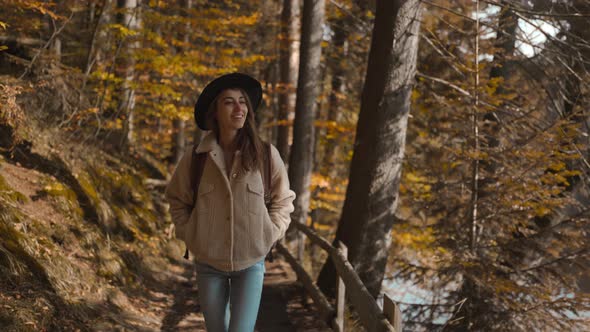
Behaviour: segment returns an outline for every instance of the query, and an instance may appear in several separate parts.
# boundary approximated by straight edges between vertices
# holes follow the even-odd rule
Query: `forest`
[[[214,77],[233,72],[247,73],[262,82],[263,96],[255,117],[260,138],[275,145],[287,168],[290,187],[296,194],[291,223],[305,224],[335,246],[339,241],[348,247],[347,258],[367,290],[380,306],[386,293],[402,310],[403,331],[590,331],[590,145],[590,41],[590,0],[169,0],[0,0],[0,331],[205,331],[194,290],[194,270],[182,256],[186,247],[176,237],[163,190],[184,153],[199,143],[206,133],[195,125],[194,108],[200,92]],[[318,287],[333,301],[336,293],[336,269],[330,257],[307,240],[298,258]],[[313,330],[314,307],[301,294],[288,293],[285,307],[295,330]],[[302,237],[290,226],[283,242],[294,253]],[[353,307],[348,309],[347,330],[363,330]],[[256,325],[259,331],[278,329]],[[305,310],[290,303],[304,302]]]

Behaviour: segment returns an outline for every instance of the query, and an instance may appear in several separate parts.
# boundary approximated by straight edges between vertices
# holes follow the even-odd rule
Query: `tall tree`
[[[416,66],[421,9],[420,2],[416,0],[400,1],[378,0],[371,46],[355,141],[355,145],[346,197],[334,244],[341,240],[348,248],[349,260],[372,295],[376,298],[380,292],[391,241],[391,231],[397,206],[402,162],[404,155],[406,130]],[[335,272],[333,262],[329,258],[318,277],[318,286],[328,294],[334,294]]]
[[[571,42],[560,47],[565,48],[565,52],[558,53],[550,58],[561,57],[560,62],[566,67],[560,81],[559,97],[561,95],[559,116],[577,124],[577,133],[569,149],[580,157],[568,162],[568,168],[575,170],[576,174],[567,178],[568,183],[567,188],[572,194],[572,201],[559,207],[550,214],[536,218],[536,222],[547,227],[554,226],[568,219],[573,218],[585,213],[590,203],[590,190],[587,185],[590,168],[588,162],[590,155],[590,119],[584,108],[587,96],[583,93],[589,86],[587,78],[590,73],[590,29],[588,29],[588,17],[584,15],[590,12],[590,3],[580,0],[576,0],[569,3],[565,3],[555,9],[558,15],[566,15],[569,30],[561,32]],[[586,268],[572,268],[571,273],[576,273],[576,270],[581,271],[579,286],[585,293],[590,293],[590,271]],[[532,2],[535,10],[546,10],[554,6],[553,1],[543,0],[537,0]],[[585,259],[582,265],[587,267],[590,260]]]
[[[62,40],[60,36],[56,34],[58,28],[58,23],[50,14],[45,14],[43,22],[45,33],[45,40],[51,40],[51,42],[48,46],[51,53],[58,61],[61,61],[62,53]],[[55,7],[60,7],[60,1],[55,1],[54,3]]]
[[[590,158],[590,143],[589,139],[590,125],[589,117],[583,106],[584,97],[582,91],[588,89],[589,85],[587,78],[590,74],[590,33],[588,17],[573,16],[568,19],[571,28],[570,33],[575,44],[578,45],[569,62],[573,70],[568,72],[564,99],[565,105],[565,115],[575,120],[580,126],[580,134],[575,142],[578,146],[578,151],[581,155],[581,162],[577,165],[584,175],[583,179],[587,180],[590,170],[587,162]],[[570,218],[584,212],[590,204],[590,194],[586,181],[580,181],[583,177],[576,177],[575,186],[572,190],[577,203],[564,207],[566,213],[560,213],[561,220]],[[590,259],[586,258],[583,263],[582,273],[578,282],[580,288],[586,293],[590,293],[590,272],[587,267],[590,266]],[[580,13],[590,14],[590,2],[578,0],[573,2],[573,7]],[[590,236],[590,227],[586,226],[587,240]]]
[[[312,174],[314,138],[315,133],[314,126],[314,121],[316,110],[316,99],[318,95],[320,78],[321,43],[323,35],[323,27],[325,8],[325,0],[305,0],[303,8],[300,54],[300,64],[298,80],[293,137],[293,142],[288,170],[291,186],[297,196],[294,203],[295,207],[293,222],[306,224],[310,199],[310,193],[309,189]],[[287,234],[289,240],[293,240],[293,235],[297,232],[291,227]]]
[[[475,154],[483,156],[493,156],[484,159],[474,158],[472,165],[472,190],[470,212],[465,229],[470,229],[469,246],[473,258],[478,255],[478,238],[482,232],[494,232],[493,228],[484,229],[482,217],[492,213],[494,206],[489,204],[480,204],[480,200],[493,193],[499,176],[495,171],[499,166],[494,157],[500,144],[500,111],[488,111],[483,116],[483,121],[479,118],[479,114],[475,113],[474,130]],[[502,100],[502,96],[511,92],[509,81],[513,71],[511,67],[513,66],[518,18],[517,14],[508,5],[508,1],[502,0],[500,14],[498,18],[498,29],[495,42],[495,50],[488,80],[493,87],[492,95]],[[464,275],[459,297],[465,299],[465,305],[456,308],[462,313],[461,318],[455,328],[459,330],[469,330],[474,328],[476,322],[485,322],[478,317],[486,312],[487,302],[480,299],[485,296],[475,280],[476,273],[468,273]],[[474,86],[474,94],[478,94],[479,84],[479,70],[476,68],[476,82]],[[474,112],[477,112],[480,106],[475,98]],[[480,50],[476,49],[475,57],[479,57]],[[498,108],[503,109],[505,105],[503,101]],[[476,59],[475,67],[480,63]],[[480,325],[476,330],[485,327]],[[475,38],[479,38],[478,31]],[[479,135],[480,130],[482,134],[481,139]],[[485,153],[479,154],[480,150]]]
[[[127,55],[122,59],[123,65],[122,73],[123,79],[122,94],[118,110],[124,114],[123,138],[125,141],[120,143],[127,144],[133,144],[134,140],[134,118],[135,96],[135,89],[131,86],[135,76],[135,69],[134,50],[139,47],[139,41],[134,39],[127,43],[125,47]],[[139,28],[141,23],[139,9],[139,0],[117,0],[117,6],[121,12],[118,16],[118,21],[125,29],[129,30],[132,36]]]
[[[570,15],[545,13],[520,7],[518,1],[497,3],[491,9],[475,8],[478,2],[468,4],[471,15],[463,17],[445,12],[433,14],[441,20],[426,20],[423,35],[436,54],[447,54],[459,61],[428,55],[429,48],[421,52],[420,83],[416,90],[408,147],[413,157],[405,161],[403,188],[404,209],[411,207],[412,213],[403,213],[395,238],[396,250],[406,253],[395,258],[392,277],[410,280],[429,290],[428,294],[404,312],[409,321],[424,321],[427,330],[433,330],[443,316],[444,331],[571,330],[583,322],[570,312],[587,310],[587,298],[576,289],[575,276],[568,268],[581,265],[587,248],[587,238],[581,226],[588,223],[585,215],[573,216],[549,227],[539,227],[533,220],[537,217],[562,208],[569,200],[563,186],[570,170],[564,165],[575,156],[569,146],[573,125],[552,115],[555,101],[557,82],[563,72],[567,72],[562,60],[554,57],[567,54],[563,39],[546,32],[547,42],[543,44],[526,39],[533,27],[564,19]],[[473,176],[472,160],[480,160],[479,170],[484,179]],[[473,87],[473,74],[480,72],[482,83]],[[535,46],[534,54],[527,53],[526,42]],[[480,139],[480,150],[472,149],[476,137]],[[482,17],[483,12],[492,13],[502,5],[498,14]],[[473,202],[477,202],[477,219],[473,218]],[[473,192],[479,193],[477,201],[469,198]],[[497,33],[497,38],[485,38],[490,32]],[[462,51],[448,45],[465,45]],[[480,119],[474,127],[473,115]],[[407,236],[415,238],[403,244]],[[447,24],[457,28],[446,30]],[[525,41],[521,47],[515,40]],[[470,187],[466,183],[483,185]],[[390,283],[389,293],[395,293]],[[400,260],[408,263],[397,266]],[[481,130],[476,136],[474,128]]]
[[[93,8],[99,7],[99,9],[92,9],[93,14],[98,10],[100,10],[100,14],[96,20],[93,34],[96,34],[96,41],[91,41],[92,44],[88,47],[87,59],[88,59],[94,56],[94,63],[99,64],[106,61],[108,57],[109,48],[111,43],[108,36],[108,31],[104,27],[113,23],[113,9],[114,5],[113,0],[104,0],[99,4],[95,4]],[[92,61],[87,60],[86,69],[86,71],[90,72],[91,66],[88,64]],[[95,49],[95,54],[90,53]],[[95,16],[94,14],[90,16]]]
[[[334,32],[330,55],[328,59],[327,64],[331,72],[331,88],[329,96],[327,121],[333,124],[337,124],[341,118],[343,101],[346,93],[347,61],[343,61],[348,58],[348,48],[347,31],[351,26],[351,19],[348,15],[340,14],[334,21],[332,28]],[[322,165],[328,171],[328,175],[331,176],[335,173],[334,160],[339,150],[336,138],[332,135],[327,135]]]
[[[284,122],[290,121],[290,115],[295,107],[295,90],[298,77],[299,57],[300,13],[300,0],[283,0],[283,6],[281,14],[280,37],[280,48],[279,52],[280,62],[279,103],[278,120]],[[290,126],[286,124],[281,124],[278,129],[277,142],[277,148],[284,161],[288,161],[289,149]]]
[[[186,123],[184,119],[180,118],[175,118],[173,121],[173,134],[172,151],[173,163],[177,164],[180,160],[185,150],[186,142],[186,132],[185,134]],[[190,25],[188,21],[182,27],[179,38],[183,43],[175,47],[177,54],[183,54],[187,49],[187,45],[189,45]],[[180,10],[181,16],[186,18],[188,12],[192,5],[192,0],[182,0]],[[188,97],[185,93],[181,100],[182,106],[188,106],[190,102]]]

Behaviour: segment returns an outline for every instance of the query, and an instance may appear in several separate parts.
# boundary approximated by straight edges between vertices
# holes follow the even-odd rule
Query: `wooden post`
[[[320,236],[306,225],[298,223],[292,224],[307,236],[313,244],[316,244],[328,252],[334,263],[334,267],[346,286],[348,295],[347,298],[358,313],[361,322],[367,331],[396,331],[384,314],[382,309],[376,302],[354,270],[354,268],[340,250],[334,247],[325,239]],[[337,315],[333,307],[331,317],[326,321],[332,325],[333,317]],[[287,260],[292,267],[296,262],[295,257],[291,260]]]
[[[303,289],[307,291],[313,300],[318,309],[323,320],[329,325],[335,314],[334,310],[332,306],[325,296],[313,281],[309,275],[284,246],[278,243],[276,247],[277,251],[282,254],[286,261],[290,264],[297,276],[299,282],[301,282]],[[305,302],[304,305],[308,305]]]
[[[305,235],[300,232],[298,232],[297,247],[297,258],[299,262],[299,263],[303,265],[304,254],[305,244]]]
[[[402,322],[401,311],[396,303],[389,297],[387,293],[384,293],[383,304],[383,313],[394,328],[396,332],[402,332]]]
[[[297,252],[296,252],[298,264],[299,263],[303,268],[304,264],[304,260],[305,236],[300,231],[298,232],[297,233],[297,241],[296,239],[297,247]],[[303,308],[307,307],[307,293],[303,292],[301,298]],[[298,275],[298,279],[301,280],[301,277],[300,279]]]
[[[337,272],[336,291],[336,316],[333,322],[333,331],[344,332],[344,319],[345,297],[345,285],[341,277]],[[340,241],[338,241],[337,247],[341,252],[344,257],[348,258],[348,251],[346,246]]]

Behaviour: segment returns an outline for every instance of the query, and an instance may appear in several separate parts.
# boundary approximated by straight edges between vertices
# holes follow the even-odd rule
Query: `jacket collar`
[[[223,149],[219,144],[216,137],[214,131],[209,131],[202,139],[196,149],[196,152],[199,153],[203,152],[208,153],[210,157],[225,176],[226,172],[227,173],[223,155]],[[236,153],[236,157],[240,157],[240,152],[239,149]],[[229,181],[228,183],[229,187]]]
[[[214,132],[212,131],[208,131],[202,139],[198,146],[197,145],[196,151],[197,153],[214,151],[215,150],[220,152],[222,151],[221,147],[218,143]]]
[[[215,133],[212,131],[208,131],[202,139],[198,146],[197,145],[196,151],[197,153],[206,152],[216,152],[223,153],[223,149],[222,148],[219,144],[216,137],[215,138]],[[241,151],[237,150],[235,154],[240,154]]]

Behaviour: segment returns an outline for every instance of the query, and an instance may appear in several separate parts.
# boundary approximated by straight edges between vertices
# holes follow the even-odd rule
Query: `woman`
[[[208,332],[240,331],[253,331],[258,313],[265,269],[264,259],[274,242],[283,237],[290,222],[290,213],[294,211],[293,202],[296,194],[289,189],[287,172],[277,149],[271,145],[270,153],[271,179],[269,186],[270,203],[265,206],[262,172],[264,165],[264,145],[257,133],[254,113],[263,98],[261,84],[255,79],[242,73],[233,73],[219,77],[208,84],[201,93],[195,106],[195,120],[200,129],[209,130],[196,149],[197,153],[206,153],[206,158],[193,210],[194,195],[190,179],[192,152],[190,148],[180,160],[166,189],[166,197],[170,205],[170,212],[176,228],[176,236],[184,241],[196,262],[199,299]]]

